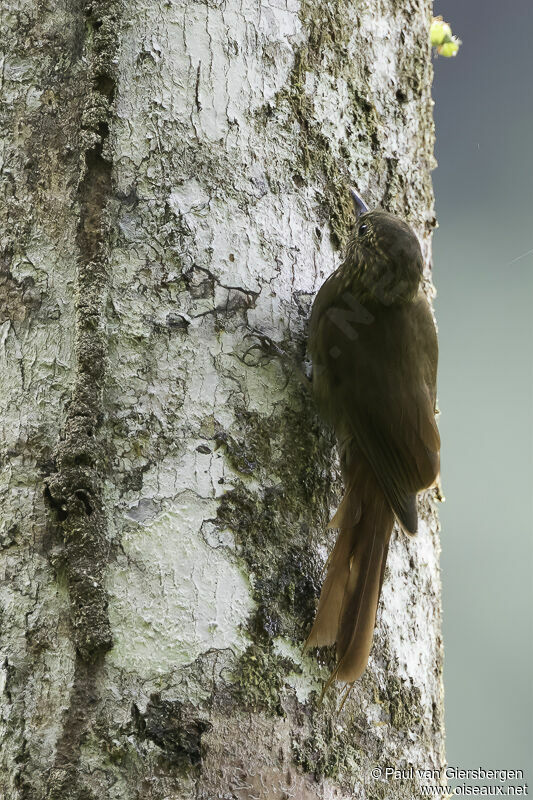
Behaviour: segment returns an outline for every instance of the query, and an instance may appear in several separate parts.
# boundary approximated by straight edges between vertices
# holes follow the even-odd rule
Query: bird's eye
[[[359,227],[358,229],[358,233],[359,235],[363,235],[367,233],[368,231],[368,226],[366,223],[362,223]]]

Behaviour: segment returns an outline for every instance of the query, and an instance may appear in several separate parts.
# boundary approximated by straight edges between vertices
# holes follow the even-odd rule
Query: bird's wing
[[[346,325],[346,309],[338,301],[336,310],[323,312],[314,324],[312,357],[316,357],[318,374],[315,380],[318,399],[323,411],[335,427],[344,458],[349,459],[352,446],[366,458],[399,520],[408,531],[416,532],[416,492],[430,485],[438,475],[438,455],[440,440],[434,417],[436,366],[437,355],[435,330],[427,302],[422,298],[410,304],[397,308],[382,308],[375,311],[370,321],[352,325],[352,332]]]

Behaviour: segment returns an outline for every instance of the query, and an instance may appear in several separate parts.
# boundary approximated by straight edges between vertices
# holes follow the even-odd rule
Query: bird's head
[[[346,264],[353,271],[358,282],[367,294],[376,301],[385,305],[391,305],[412,300],[417,294],[423,268],[423,259],[419,242],[414,232],[403,220],[396,216],[380,209],[369,210],[365,203],[355,191],[351,189],[356,215],[356,220],[348,242]]]

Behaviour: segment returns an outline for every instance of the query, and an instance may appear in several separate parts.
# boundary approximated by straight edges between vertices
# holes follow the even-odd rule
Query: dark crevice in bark
[[[132,709],[132,717],[140,740],[149,740],[159,747],[165,760],[171,763],[186,768],[192,765],[198,765],[202,762],[203,752],[202,737],[207,732],[211,730],[212,726],[208,721],[200,718],[191,704],[185,704],[179,701],[166,701],[158,694],[152,694],[143,715],[134,703]]]
[[[63,432],[55,454],[55,470],[46,481],[44,494],[53,515],[57,539],[61,541],[60,553],[55,550],[52,561],[58,575],[66,580],[69,592],[71,626],[76,652],[74,681],[63,723],[63,731],[57,746],[55,763],[49,778],[48,798],[90,798],[79,776],[80,749],[96,712],[96,680],[104,655],[113,646],[104,579],[111,552],[104,495],[104,481],[107,470],[108,446],[106,437],[103,392],[107,356],[106,303],[108,276],[107,237],[108,227],[106,210],[112,193],[112,163],[105,154],[116,84],[112,61],[117,45],[117,5],[97,1],[85,7],[86,32],[85,57],[89,64],[87,79],[90,87],[81,115],[80,139],[85,169],[83,178],[78,187],[79,221],[76,240],[78,248],[75,346],[77,363],[73,388]]]
[[[92,716],[91,711],[96,705],[98,700],[98,692],[96,688],[97,669],[98,665],[87,663],[78,657],[70,700],[63,723],[63,732],[57,743],[55,762],[49,776],[47,800],[96,800],[92,792],[77,783],[76,770],[80,748],[89,730],[89,723]]]
[[[112,643],[107,611],[107,596],[102,584],[109,551],[102,477],[106,471],[106,447],[102,393],[106,358],[105,303],[107,280],[106,227],[104,212],[111,193],[111,164],[102,154],[109,131],[108,124],[100,121],[97,128],[98,140],[85,154],[85,176],[79,187],[80,218],[77,237],[79,252],[77,275],[78,290],[76,336],[77,371],[64,431],[55,456],[56,472],[46,481],[45,496],[54,512],[63,538],[63,552],[59,562],[67,578],[70,594],[72,624],[77,652],[84,661],[91,661],[101,652],[109,649]]]

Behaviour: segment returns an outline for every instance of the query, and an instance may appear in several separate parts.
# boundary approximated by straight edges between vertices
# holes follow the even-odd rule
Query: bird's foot
[[[245,334],[245,338],[254,338],[258,341],[251,345],[244,354],[243,359],[244,363],[248,366],[260,366],[274,359],[278,359],[281,363],[288,380],[290,376],[296,377],[306,390],[310,392],[311,386],[311,381],[303,371],[292,354],[286,350],[266,334],[257,329],[252,329],[250,332]]]

